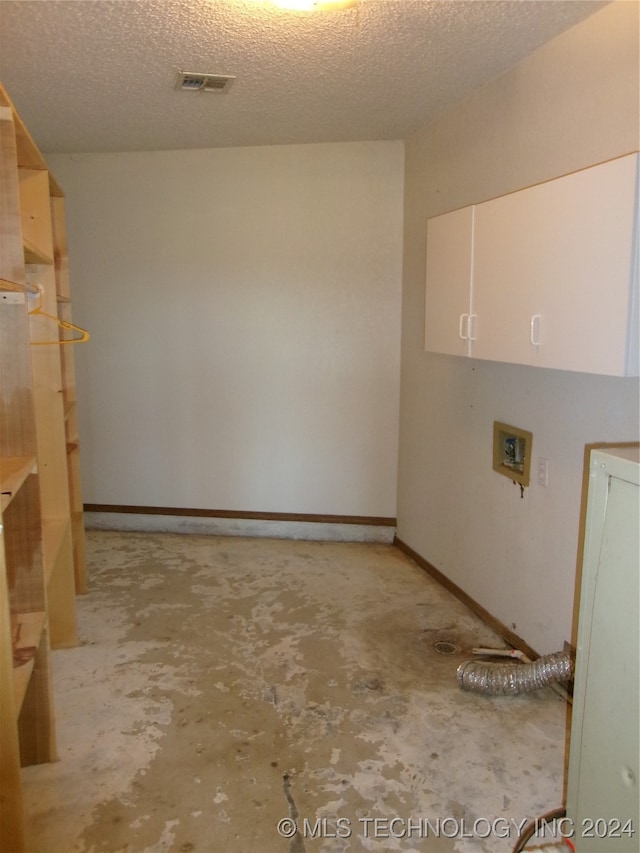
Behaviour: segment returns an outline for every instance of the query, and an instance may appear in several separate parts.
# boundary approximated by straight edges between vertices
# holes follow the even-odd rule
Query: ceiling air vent
[[[230,88],[231,84],[235,77],[227,75],[178,72],[176,88],[182,91],[209,92],[225,92]]]

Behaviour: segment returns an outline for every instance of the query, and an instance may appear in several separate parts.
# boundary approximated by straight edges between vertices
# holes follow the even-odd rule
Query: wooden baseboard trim
[[[208,518],[241,519],[268,521],[358,525],[396,527],[396,519],[392,517],[382,517],[293,513],[265,512],[166,507],[100,504],[90,504],[84,504],[84,512],[155,515]]]
[[[532,660],[537,659],[540,655],[521,638],[491,614],[483,607],[424,558],[399,538],[395,535],[393,544],[435,580],[450,592],[501,637],[513,648],[520,650]]]

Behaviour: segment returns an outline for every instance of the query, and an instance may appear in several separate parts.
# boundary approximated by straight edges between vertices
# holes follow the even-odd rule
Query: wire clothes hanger
[[[41,309],[42,301],[44,290],[42,284],[34,283],[37,289],[38,301],[36,307],[28,312],[29,315],[34,315],[41,316],[54,321],[61,329],[78,332],[79,336],[72,338],[67,338],[49,341],[32,341],[30,345],[63,345],[68,344],[83,343],[89,340],[89,333],[80,327],[68,321],[62,320],[56,316],[48,314]]]

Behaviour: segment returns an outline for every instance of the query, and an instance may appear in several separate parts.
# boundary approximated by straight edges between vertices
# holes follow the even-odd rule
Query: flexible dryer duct
[[[573,675],[573,659],[570,653],[556,652],[523,664],[488,662],[469,660],[460,664],[457,670],[457,679],[462,689],[492,695],[514,695],[524,692],[532,692],[555,682],[569,681]]]

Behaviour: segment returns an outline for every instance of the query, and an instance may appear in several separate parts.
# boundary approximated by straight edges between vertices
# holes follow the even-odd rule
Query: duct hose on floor
[[[556,652],[539,658],[526,664],[488,662],[469,660],[460,664],[457,670],[458,683],[462,689],[492,695],[511,695],[538,690],[552,683],[568,681],[573,677],[573,658],[570,653]]]

